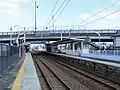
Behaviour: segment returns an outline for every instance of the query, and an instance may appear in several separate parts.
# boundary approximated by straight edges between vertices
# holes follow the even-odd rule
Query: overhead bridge
[[[90,37],[92,41],[98,42],[100,38],[101,40],[101,42],[110,42],[114,40],[110,37],[113,35],[119,30],[117,29],[103,29],[105,30],[101,29],[97,30],[95,29],[96,30],[91,29],[87,30],[75,30],[71,29],[73,30],[41,30],[33,31],[35,30],[29,31],[30,30],[24,31],[24,30],[19,32],[15,31],[17,32],[0,32],[0,42],[10,42],[10,36],[12,33],[12,40],[15,40],[18,36],[20,34],[25,33],[26,35],[26,41],[33,41],[37,40],[35,41],[44,40],[49,41],[60,40],[62,36],[62,38],[67,38],[71,37],[84,39],[84,37],[85,39],[87,35],[88,36]],[[97,32],[101,35],[99,37],[95,32]]]

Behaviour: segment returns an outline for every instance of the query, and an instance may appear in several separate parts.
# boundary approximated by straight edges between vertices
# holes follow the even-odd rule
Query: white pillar
[[[72,47],[73,55],[75,52],[75,42],[74,44],[73,42]]]
[[[62,28],[61,30],[61,41],[62,39]]]
[[[12,26],[10,29],[10,44],[12,47]]]
[[[21,46],[19,46],[19,57],[21,57]]]
[[[26,31],[25,30],[26,28],[24,26],[24,42],[26,42]]]
[[[82,54],[83,46],[83,42],[81,42],[81,52]]]

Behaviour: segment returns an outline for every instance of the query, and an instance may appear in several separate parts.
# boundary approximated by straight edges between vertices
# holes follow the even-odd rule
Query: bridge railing
[[[40,34],[38,33],[92,33],[96,32],[101,33],[116,33],[118,31],[116,30],[42,30],[40,31],[41,30],[37,31],[36,30],[36,33]],[[26,31],[26,34],[34,34],[35,33],[35,31]]]
[[[54,33],[52,34],[61,33],[92,33],[96,32],[101,33],[114,33],[118,32],[116,31],[120,29],[82,29],[81,29],[77,27],[54,27],[54,30],[53,27],[49,27],[47,30],[45,27],[39,28],[38,27],[35,33],[34,27],[27,27],[23,28],[25,27],[21,27],[16,30],[18,31],[14,31],[13,30],[12,35],[17,35],[23,33],[24,33],[24,28],[27,35],[28,34],[34,34],[39,33],[43,34],[41,33],[47,34],[45,33],[49,34]],[[12,33],[10,32],[0,32],[0,35],[9,35]]]

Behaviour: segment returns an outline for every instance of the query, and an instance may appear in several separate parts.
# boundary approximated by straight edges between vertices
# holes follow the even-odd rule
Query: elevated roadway
[[[51,41],[60,40],[62,36],[62,38],[67,38],[71,37],[84,39],[84,37],[85,39],[87,35],[88,36],[90,37],[92,41],[94,41],[98,42],[100,38],[102,42],[110,42],[114,40],[110,37],[113,35],[119,30],[117,29],[111,29],[99,30],[101,29],[97,30],[91,30],[93,29],[89,30],[91,29],[87,30],[41,30],[34,32],[36,31],[25,31],[26,35],[26,41],[31,41],[38,40],[36,41],[42,40]],[[10,35],[11,33],[9,32],[0,32],[0,42],[9,42],[10,40]],[[24,33],[24,31],[19,31],[21,32],[12,32],[12,41],[13,40],[17,39],[18,35]],[[95,32],[97,32],[101,35],[99,37]]]

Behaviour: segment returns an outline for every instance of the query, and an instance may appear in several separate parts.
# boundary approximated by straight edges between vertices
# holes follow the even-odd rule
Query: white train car
[[[38,46],[33,46],[32,49],[32,51],[39,51],[39,50]]]
[[[45,51],[46,51],[46,45],[44,44],[40,44],[38,47],[39,51],[42,51],[40,52]]]
[[[31,46],[33,52],[34,51],[39,52],[39,51],[42,52],[46,51],[46,45],[44,44],[39,44]]]

